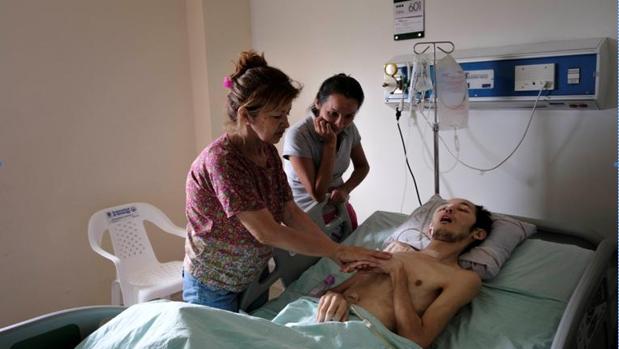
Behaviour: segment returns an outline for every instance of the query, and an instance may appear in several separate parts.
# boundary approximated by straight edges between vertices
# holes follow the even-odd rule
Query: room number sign
[[[394,0],[393,6],[394,20],[394,40],[402,40],[419,38],[423,38],[425,35],[425,11],[424,0]]]

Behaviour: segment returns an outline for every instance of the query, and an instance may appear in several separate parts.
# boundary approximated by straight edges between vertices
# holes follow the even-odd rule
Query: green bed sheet
[[[329,348],[351,348],[420,349],[416,344],[389,331],[370,314],[361,308],[356,309],[359,316],[352,316],[347,322],[337,322],[315,323],[316,298],[300,298],[285,307],[272,321],[243,314],[239,314],[203,306],[163,300],[138,304],[130,307],[100,328],[84,340],[76,349],[166,348],[171,349],[214,348],[222,349],[255,348],[283,349],[296,348],[318,349]]]
[[[414,343],[389,331],[359,306],[357,315],[345,323],[330,322],[321,324],[314,323],[316,299],[304,297],[329,274],[334,275],[338,284],[351,275],[341,273],[333,262],[324,258],[310,268],[279,297],[249,315],[232,313],[198,305],[164,301],[139,304],[131,307],[87,338],[78,348],[338,348],[419,348]],[[549,348],[570,295],[592,256],[592,251],[578,247],[532,239],[528,239],[518,246],[497,277],[483,285],[480,294],[468,305],[459,311],[433,345],[434,348],[478,349],[483,348]],[[344,243],[380,249],[384,240],[406,219],[406,215],[378,211],[366,220]]]
[[[570,296],[577,283],[593,255],[593,251],[572,245],[562,244],[535,239],[527,239],[517,247],[496,278],[483,284],[480,294],[472,303],[461,310],[435,342],[433,347],[440,348],[478,349],[483,348],[550,348],[557,327]],[[306,294],[329,274],[335,275],[336,283],[344,281],[349,275],[338,271],[337,266],[329,260],[323,259],[310,268],[279,297],[254,312],[254,316],[271,319],[287,304]],[[384,240],[391,235],[397,226],[406,220],[407,216],[402,214],[378,211],[368,218],[345,243],[365,246],[369,248],[381,248]]]

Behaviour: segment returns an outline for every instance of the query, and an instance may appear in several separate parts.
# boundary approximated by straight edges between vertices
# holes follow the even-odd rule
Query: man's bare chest
[[[394,255],[395,258],[402,258],[407,277],[407,284],[412,303],[417,313],[421,315],[440,294],[448,283],[451,272],[450,268],[438,262],[432,261],[427,258],[415,256],[410,254]]]

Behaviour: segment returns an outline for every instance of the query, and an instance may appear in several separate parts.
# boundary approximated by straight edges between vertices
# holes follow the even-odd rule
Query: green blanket
[[[301,298],[287,306],[271,321],[247,315],[234,313],[199,305],[194,305],[180,302],[158,301],[139,304],[132,306],[103,326],[83,341],[77,348],[82,349],[95,348],[296,348],[420,348],[412,342],[392,333],[371,315],[359,307],[355,307],[355,312],[359,316],[351,316],[351,321],[319,323],[314,321],[317,304],[315,298]]]
[[[550,347],[556,330],[566,305],[572,292],[592,257],[592,251],[575,246],[527,238],[514,252],[495,279],[483,284],[480,294],[468,305],[462,308],[439,337],[435,341],[432,347],[445,349],[514,348],[529,348],[533,349]],[[329,274],[334,275],[337,285],[351,275],[338,272],[338,267],[331,261],[323,258],[287,288],[281,296],[255,311],[251,315],[271,319],[287,305],[306,294]],[[373,248],[380,248],[385,238],[391,235],[395,228],[406,219],[405,215],[378,211],[366,220],[345,243]]]
[[[331,322],[322,324],[313,323],[316,304],[314,299],[303,297],[329,274],[333,274],[338,284],[351,275],[341,273],[333,262],[324,258],[310,268],[279,297],[256,311],[251,316],[231,313],[206,307],[172,302],[152,302],[131,307],[86,339],[80,348],[228,348],[419,348],[415,344],[386,330],[379,322],[361,308],[357,308],[361,317],[367,318],[371,326],[356,316],[346,323]],[[448,349],[511,348],[549,348],[557,327],[571,293],[591,259],[593,252],[579,247],[532,239],[528,239],[519,246],[494,280],[484,283],[480,295],[458,312],[431,347]],[[407,216],[377,211],[344,243],[380,249],[383,242]]]

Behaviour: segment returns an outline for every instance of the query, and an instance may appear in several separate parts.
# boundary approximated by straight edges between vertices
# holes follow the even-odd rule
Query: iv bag
[[[466,127],[468,123],[468,111],[469,107],[468,98],[468,87],[465,74],[461,67],[450,54],[436,62],[436,78],[435,91],[437,94],[437,104],[439,120],[439,129],[443,130],[448,129],[456,129]]]
[[[417,104],[423,100],[426,96],[427,92],[432,90],[433,87],[432,82],[430,70],[430,63],[427,57],[420,55],[415,55],[413,65],[411,87],[413,98],[413,103]]]

